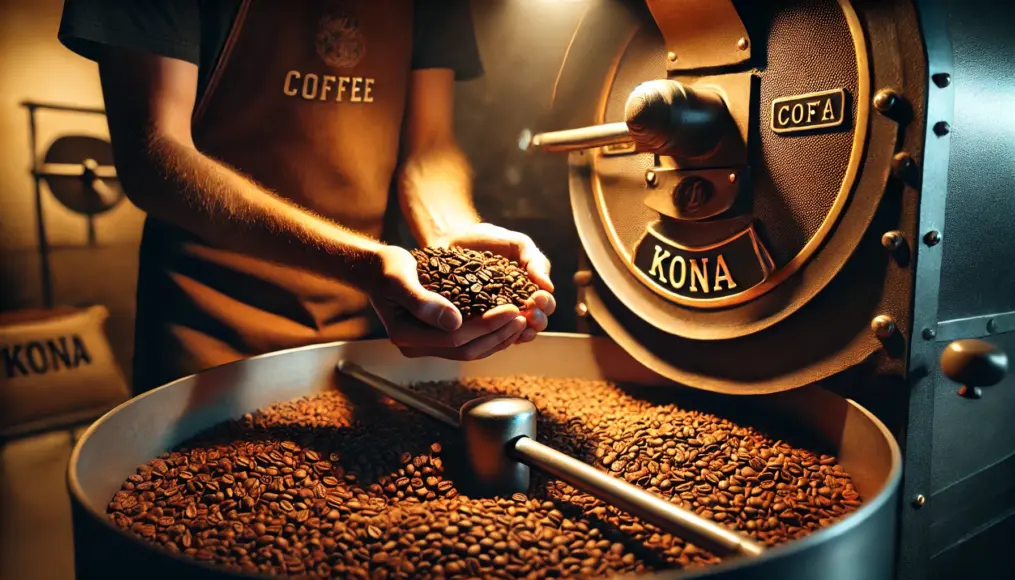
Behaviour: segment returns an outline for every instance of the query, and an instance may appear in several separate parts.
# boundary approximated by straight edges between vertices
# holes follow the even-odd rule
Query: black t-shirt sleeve
[[[469,0],[417,0],[415,4],[414,39],[412,69],[447,68],[454,70],[456,80],[468,80],[481,76],[484,71],[478,48]]]
[[[66,0],[58,35],[60,41],[68,48],[80,55],[93,60],[97,58],[99,47],[104,45],[150,53],[195,63],[199,63],[201,43],[201,17],[199,0]]]

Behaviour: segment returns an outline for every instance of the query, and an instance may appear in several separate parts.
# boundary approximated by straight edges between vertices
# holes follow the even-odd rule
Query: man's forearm
[[[472,174],[467,158],[454,144],[424,148],[411,154],[404,163],[399,175],[399,195],[403,212],[409,223],[416,240],[422,245],[430,245],[434,241],[456,230],[479,223],[480,219],[474,207],[472,199]]]
[[[222,248],[244,252],[267,260],[290,265],[332,277],[362,288],[370,283],[381,244],[347,230],[275,195],[225,165],[202,154],[192,147],[171,138],[149,137],[141,146],[130,151],[118,150],[120,171],[126,190],[133,192],[132,201],[151,215],[192,233]]]

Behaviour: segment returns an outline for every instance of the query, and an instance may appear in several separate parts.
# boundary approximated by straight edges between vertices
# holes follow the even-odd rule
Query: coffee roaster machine
[[[1015,227],[1015,112],[1006,95],[1015,76],[1015,28],[1004,3],[983,1],[843,0],[650,0],[645,3],[593,2],[571,41],[557,84],[554,125],[531,139],[538,154],[566,151],[573,209],[584,252],[579,311],[597,336],[551,335],[470,364],[404,358],[383,341],[321,345],[257,357],[177,381],[123,404],[94,425],[78,444],[69,467],[79,576],[116,578],[142,570],[194,577],[213,574],[212,568],[162,552],[113,528],[102,514],[110,497],[135,467],[206,427],[277,401],[347,384],[335,364],[350,360],[395,382],[523,373],[630,381],[695,392],[807,425],[834,447],[865,501],[863,508],[824,530],[751,558],[739,558],[706,570],[667,573],[671,578],[992,578],[1005,572],[1005,540],[1015,534],[1015,433],[1008,425],[1015,409],[1015,391],[1006,353],[1015,353],[1015,245],[1008,240]]]

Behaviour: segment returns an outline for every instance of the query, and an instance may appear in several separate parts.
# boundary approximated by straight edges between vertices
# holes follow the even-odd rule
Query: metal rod
[[[421,412],[452,427],[459,427],[460,413],[453,408],[407,388],[368,372],[355,363],[343,360],[339,362],[337,366],[338,370],[383,393],[389,397],[413,409]]]
[[[100,108],[69,105],[54,103],[48,103],[29,101],[23,101],[21,105],[31,110],[40,109],[62,111],[93,114],[105,114],[104,109]]]
[[[549,151],[569,151],[597,147],[607,145],[631,142],[632,140],[626,123],[620,122],[592,126],[575,129],[541,133],[534,136],[531,142],[532,148],[539,148]]]
[[[758,556],[764,551],[763,547],[747,537],[723,527],[669,502],[625,481],[607,474],[585,463],[553,449],[527,437],[521,437],[513,442],[507,451],[518,460],[555,476],[577,488],[720,556]]]
[[[606,473],[527,437],[523,436],[512,441],[504,451],[515,460],[553,475],[586,492],[688,541],[708,550],[721,557],[740,556],[758,556],[764,551],[763,547],[749,538],[712,522],[629,483]],[[339,361],[338,370],[372,387],[407,406],[454,427],[459,427],[460,413],[452,408],[367,371],[348,361]]]
[[[40,179],[37,174],[38,169],[37,132],[35,107],[29,105],[29,133],[36,212],[36,228],[38,239],[38,246],[41,290],[43,307],[49,309],[54,307],[52,276],[50,264],[50,251],[47,236]]]

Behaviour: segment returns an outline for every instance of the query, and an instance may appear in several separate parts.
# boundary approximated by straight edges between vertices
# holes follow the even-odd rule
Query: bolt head
[[[651,170],[647,170],[645,174],[645,179],[647,184],[651,187],[656,187],[658,184],[658,176],[655,171]]]
[[[675,52],[671,51],[667,53],[667,59],[671,62],[676,62],[677,60],[677,56]]]
[[[882,244],[886,249],[894,251],[900,247],[903,242],[903,238],[900,232],[896,231],[892,231],[884,233],[881,239]]]
[[[731,184],[736,182],[737,180],[737,174],[735,173],[730,173],[728,177],[728,179]]]
[[[932,79],[934,83],[937,87],[942,88],[948,87],[951,83],[951,75],[948,73],[937,73],[932,75]]]
[[[935,230],[931,230],[926,233],[923,238],[924,243],[928,246],[931,247],[935,246],[940,243],[942,237],[939,231]]]
[[[940,121],[935,124],[933,128],[934,132],[938,137],[942,137],[950,133],[950,124],[945,121]]]
[[[876,94],[873,101],[874,106],[876,110],[883,114],[890,112],[895,105],[898,99],[898,95],[894,90],[888,89],[883,89]]]
[[[912,503],[914,507],[918,509],[922,507],[926,502],[926,497],[922,494],[918,494],[914,499]]]
[[[987,321],[986,325],[986,329],[988,333],[992,334],[998,331],[996,319],[992,318]]]
[[[908,176],[914,167],[915,163],[911,155],[905,152],[900,152],[894,156],[891,165],[893,174],[896,178],[903,179]]]
[[[588,306],[583,302],[581,302],[576,305],[576,312],[579,317],[584,317],[588,315]]]
[[[737,47],[741,50],[747,50],[749,46],[749,41],[745,38],[741,37],[737,42]]]
[[[573,281],[576,286],[582,287],[587,286],[591,284],[593,280],[593,273],[589,270],[578,270],[573,276]]]
[[[935,328],[927,328],[923,329],[922,333],[922,337],[926,340],[933,340],[937,334]]]
[[[871,321],[871,327],[874,333],[878,338],[883,340],[888,338],[896,331],[896,325],[894,321],[890,316],[884,315],[878,315]]]

